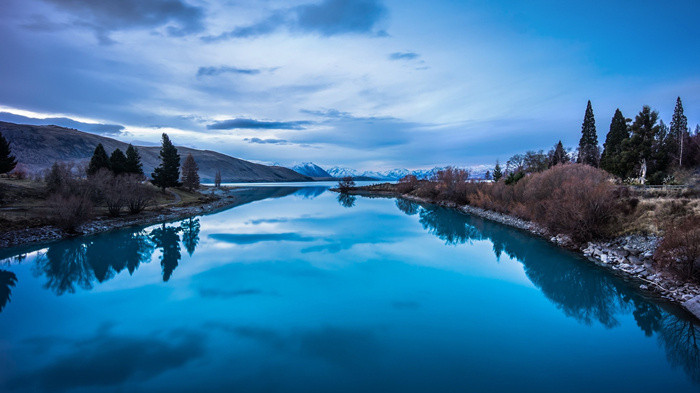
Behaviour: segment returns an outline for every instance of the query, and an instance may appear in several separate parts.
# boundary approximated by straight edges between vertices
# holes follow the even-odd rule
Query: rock
[[[631,263],[635,265],[641,265],[643,264],[641,260],[635,256],[631,255],[627,257],[627,260]]]
[[[647,290],[648,288],[648,286],[644,284],[641,284],[639,288],[643,290]]]
[[[682,303],[683,306],[695,316],[695,317],[700,319],[700,295],[698,295]]]

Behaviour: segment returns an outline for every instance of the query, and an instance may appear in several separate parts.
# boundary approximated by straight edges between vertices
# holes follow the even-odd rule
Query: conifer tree
[[[162,146],[160,152],[161,163],[154,171],[152,174],[153,184],[159,187],[164,191],[166,187],[172,187],[179,186],[180,168],[180,157],[177,150],[170,140],[166,133],[162,133]]]
[[[108,156],[102,144],[100,142],[96,147],[87,169],[87,174],[92,175],[96,174],[100,169],[110,169],[110,161]]]
[[[183,186],[189,190],[198,189],[200,185],[200,179],[198,173],[199,168],[197,164],[192,155],[193,154],[188,154],[183,163],[182,168],[182,180]]]
[[[497,160],[492,176],[494,181],[497,182],[503,177],[503,174],[498,160]]]
[[[550,153],[550,167],[559,164],[569,163],[569,158],[567,153],[560,139],[553,149]]]
[[[126,151],[126,159],[125,172],[130,174],[143,175],[143,171],[140,154],[138,153],[138,149],[132,145],[130,143]]]
[[[603,153],[601,158],[600,167],[605,170],[619,177],[624,178],[628,176],[629,168],[624,164],[623,153],[623,144],[629,137],[629,132],[627,120],[618,108],[612,119],[609,132],[606,137]]]
[[[678,96],[671,123],[666,145],[668,146],[668,150],[678,167],[683,167],[683,162],[684,148],[689,136],[689,131],[687,123],[687,118],[684,114],[681,98]]]
[[[599,149],[594,116],[590,100],[589,99],[582,126],[582,135],[579,143],[578,162],[581,163],[597,167],[599,160]]]
[[[121,150],[117,148],[113,152],[110,157],[110,167],[112,171],[115,175],[119,175],[126,172],[126,168],[127,158]]]
[[[0,174],[7,173],[11,171],[16,167],[17,163],[15,156],[11,155],[10,143],[0,134]]]
[[[654,111],[648,106],[644,106],[642,110],[636,117],[630,128],[631,135],[625,149],[625,158],[626,164],[633,168],[632,176],[639,175],[641,178],[644,170],[649,173],[653,173],[656,168],[653,168],[654,150],[654,146],[661,127],[657,124],[658,118],[658,112]]]
[[[216,188],[220,188],[221,186],[222,179],[221,172],[218,168],[215,174],[215,180],[214,178],[215,186]]]

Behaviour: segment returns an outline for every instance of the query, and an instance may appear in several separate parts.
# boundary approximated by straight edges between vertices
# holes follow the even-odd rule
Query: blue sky
[[[0,45],[6,54],[0,64],[0,113],[0,119],[69,118],[73,127],[109,135],[128,142],[156,143],[165,130],[177,144],[215,150],[258,162],[290,164],[305,161],[366,169],[413,168],[491,163],[527,149],[548,149],[561,138],[566,146],[576,146],[587,99],[592,101],[601,145],[617,107],[631,118],[646,104],[656,109],[668,124],[677,95],[682,97],[690,126],[700,123],[700,44],[698,1],[533,1],[305,0],[297,1],[129,0],[102,2],[83,0],[4,0],[0,12]]]

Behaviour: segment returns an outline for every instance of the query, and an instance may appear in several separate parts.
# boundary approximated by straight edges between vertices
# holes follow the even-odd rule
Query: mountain
[[[378,180],[395,181],[400,179],[407,175],[411,174],[415,176],[419,179],[428,179],[435,175],[440,170],[446,167],[435,167],[430,169],[410,170],[403,168],[394,169],[383,171],[370,171],[360,172],[353,169],[341,167],[332,167],[326,171],[335,178],[349,176],[355,177],[370,178]],[[486,171],[493,169],[487,165],[475,165],[464,168],[469,171],[470,177],[476,179],[484,178]]]
[[[11,144],[11,148],[19,163],[23,164],[32,172],[37,172],[49,167],[56,161],[72,162],[83,164],[89,161],[97,144],[102,143],[109,155],[116,147],[125,152],[128,144],[111,138],[57,126],[37,126],[0,122],[0,132]],[[254,163],[209,150],[201,150],[178,146],[178,151],[182,160],[188,154],[192,154],[199,167],[199,175],[203,182],[212,182],[218,169],[221,173],[223,182],[265,182],[308,181],[312,179],[287,168],[276,166],[268,166]],[[160,162],[159,154],[160,146],[136,146],[141,154],[144,172],[148,176]]]
[[[341,167],[336,166],[328,169],[325,171],[329,174],[334,178],[353,177],[359,176],[359,173],[355,170],[347,168]]]
[[[306,162],[308,163],[303,163],[295,165],[290,168],[300,174],[314,178],[332,178],[332,176],[321,167],[311,162]]]

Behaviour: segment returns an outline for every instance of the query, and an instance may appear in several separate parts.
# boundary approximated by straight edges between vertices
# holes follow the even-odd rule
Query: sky
[[[363,170],[489,164],[526,150],[550,149],[560,138],[569,148],[577,146],[587,101],[592,101],[601,146],[616,107],[631,119],[646,104],[657,110],[668,125],[677,96],[681,96],[691,129],[700,121],[700,3],[696,0],[653,1],[639,0],[578,1],[517,0],[222,0],[2,0],[0,11],[0,120],[31,123],[38,119],[139,144],[157,144],[165,131],[177,145],[214,150],[256,162],[290,164],[312,161],[324,167],[343,166]]]

